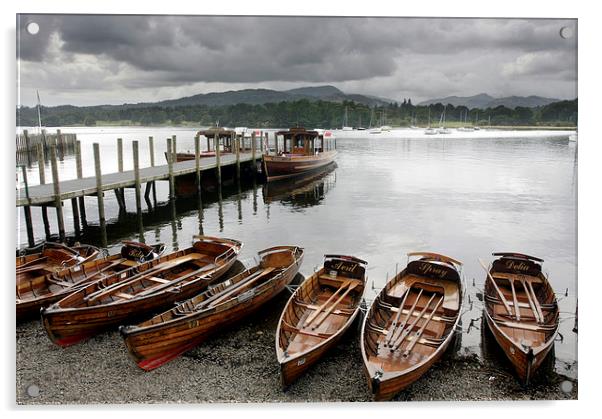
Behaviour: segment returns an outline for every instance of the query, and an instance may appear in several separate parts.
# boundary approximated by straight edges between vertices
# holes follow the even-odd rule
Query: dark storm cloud
[[[380,94],[387,90],[384,84],[399,76],[421,78],[423,74],[431,73],[436,77],[459,83],[464,76],[483,70],[475,67],[494,62],[499,63],[496,73],[480,77],[507,77],[507,82],[536,75],[539,70],[551,75],[556,72],[562,80],[576,79],[575,63],[576,39],[564,40],[559,37],[559,28],[564,24],[576,25],[571,21],[500,19],[458,19],[246,17],[164,16],[21,15],[22,22],[36,20],[41,26],[40,34],[33,36],[21,31],[20,56],[26,68],[28,62],[53,63],[70,63],[72,68],[63,75],[71,80],[54,81],[56,85],[93,88],[101,85],[134,89],[201,83],[351,83]],[[77,66],[89,68],[96,66],[95,77],[79,75]],[[415,86],[414,91],[424,90],[422,86]],[[58,71],[53,77],[62,78]]]

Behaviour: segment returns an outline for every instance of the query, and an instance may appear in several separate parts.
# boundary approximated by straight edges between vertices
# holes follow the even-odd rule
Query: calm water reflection
[[[405,266],[407,251],[430,250],[446,254],[465,262],[464,273],[467,283],[467,297],[463,319],[462,351],[481,353],[481,294],[485,276],[476,258],[489,260],[492,251],[517,251],[542,257],[551,282],[558,294],[561,313],[560,337],[556,345],[557,369],[576,377],[576,334],[572,332],[577,289],[576,252],[576,231],[577,151],[575,145],[558,138],[462,139],[343,138],[339,136],[337,166],[318,176],[282,184],[265,185],[250,182],[203,194],[202,198],[178,199],[174,204],[167,203],[167,183],[158,183],[159,208],[145,212],[141,225],[135,215],[119,214],[115,197],[107,192],[105,204],[109,228],[110,252],[117,251],[120,240],[144,238],[147,242],[164,241],[170,250],[189,246],[194,234],[202,233],[236,238],[246,243],[240,259],[249,264],[258,250],[278,244],[295,244],[307,249],[301,272],[306,275],[321,264],[323,254],[332,252],[352,254],[368,261],[369,288],[365,297],[370,302],[389,276]],[[86,202],[89,226],[82,240],[98,243],[96,199],[90,196]],[[112,132],[109,143],[103,145],[104,152],[116,154],[113,149],[116,136],[124,137],[126,147],[133,138],[145,140],[154,130],[142,132]],[[174,131],[183,149],[189,148],[195,131]],[[100,136],[78,134],[84,148]],[[168,137],[167,131],[157,134],[155,129],[157,156],[163,156],[158,138]],[[128,209],[135,211],[133,190],[126,190]],[[71,173],[71,161],[68,155],[62,165],[63,172]],[[43,227],[36,224],[36,237],[43,238]],[[65,202],[65,218],[70,221],[70,205]],[[29,171],[35,179],[38,168],[34,165]],[[19,226],[21,238],[26,238],[24,226]],[[39,209],[34,209],[34,219],[40,220]],[[54,210],[49,210],[55,231]],[[107,161],[107,173],[113,163]]]

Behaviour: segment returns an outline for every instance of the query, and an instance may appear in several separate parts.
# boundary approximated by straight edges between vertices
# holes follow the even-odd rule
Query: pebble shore
[[[253,402],[364,402],[372,400],[363,373],[359,342],[359,322],[352,327],[336,348],[284,392],[280,388],[279,368],[276,360],[274,336],[279,316],[290,294],[286,290],[269,304],[240,324],[217,335],[182,356],[151,372],[144,372],[130,359],[118,331],[106,332],[80,344],[65,348],[56,347],[47,337],[41,322],[33,321],[16,325],[16,401],[18,405],[168,403]],[[409,388],[396,396],[396,401],[473,400],[543,400],[577,399],[578,381],[553,372],[538,373],[529,388],[523,389],[514,377],[508,363],[481,359],[475,355],[460,355],[452,349],[431,370]]]

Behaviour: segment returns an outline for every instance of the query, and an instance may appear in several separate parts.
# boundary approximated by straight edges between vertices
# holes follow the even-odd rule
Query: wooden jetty
[[[29,186],[25,175],[24,186],[16,191],[16,207],[23,207],[25,212],[29,246],[33,246],[33,228],[30,216],[30,206],[41,206],[44,212],[48,206],[56,208],[59,233],[61,239],[65,238],[65,227],[62,212],[62,201],[71,200],[73,208],[75,231],[79,231],[79,222],[80,214],[85,218],[84,196],[96,196],[98,201],[99,222],[101,230],[101,239],[104,247],[106,240],[106,226],[104,210],[104,192],[114,190],[120,208],[125,209],[123,188],[135,188],[137,214],[141,215],[141,185],[146,183],[145,196],[147,200],[151,190],[155,193],[154,181],[169,181],[169,198],[173,200],[176,196],[175,178],[193,174],[199,192],[202,172],[215,170],[219,187],[222,182],[221,169],[230,165],[236,168],[236,177],[240,178],[240,165],[249,164],[254,175],[258,167],[257,163],[262,158],[264,146],[267,142],[267,133],[258,135],[253,134],[249,145],[244,139],[233,138],[237,148],[235,153],[220,155],[205,157],[200,157],[200,135],[195,136],[195,160],[176,162],[175,136],[167,139],[167,165],[155,165],[153,137],[149,137],[151,160],[151,167],[139,168],[138,140],[133,142],[134,170],[123,171],[123,145],[120,138],[117,143],[118,172],[103,174],[101,170],[101,158],[98,143],[94,143],[95,176],[83,177],[81,170],[81,144],[76,139],[75,146],[77,169],[77,179],[59,180],[56,159],[57,143],[50,143],[49,154],[53,170],[51,183],[44,183],[43,177],[40,185]],[[49,230],[45,217],[44,221],[47,235]],[[220,137],[219,142],[223,146],[226,142]]]
[[[16,153],[35,153],[37,148],[38,144],[42,145],[44,151],[47,152],[52,144],[56,144],[59,149],[74,152],[77,139],[76,134],[70,133],[62,133],[60,129],[56,129],[56,134],[47,133],[45,129],[42,129],[42,132],[38,134],[29,133],[29,131],[25,130],[20,134],[16,134]]]

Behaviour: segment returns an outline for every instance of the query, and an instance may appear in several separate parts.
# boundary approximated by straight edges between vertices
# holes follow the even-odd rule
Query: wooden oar
[[[349,293],[350,292],[357,287],[358,283],[359,282],[352,282],[348,287],[346,291],[341,295],[335,303],[328,308],[328,309],[318,321],[312,326],[312,330],[313,330],[317,329],[320,325],[330,314],[342,301]]]
[[[334,298],[339,292],[349,286],[352,281],[348,279],[343,281],[334,293],[320,306],[318,308],[315,312],[310,315],[302,327],[308,327],[315,319],[327,306]]]
[[[481,259],[479,259],[479,262],[484,270],[485,270],[488,276],[497,292],[500,297],[500,299],[507,311],[510,316],[512,316],[512,311],[505,297],[499,288],[495,280]]]
[[[545,321],[543,313],[541,306],[530,281],[526,281],[530,289],[534,302],[535,305],[540,317],[542,323],[546,322]]]
[[[73,288],[86,282],[91,282],[90,280],[95,277],[112,268],[126,261],[125,257],[120,259],[113,262],[107,266],[92,274],[88,276],[86,276],[82,279],[76,282],[72,283],[69,287]],[[54,275],[48,278],[48,281],[56,283],[60,285],[66,281],[62,281]]]
[[[399,322],[400,315],[407,299],[407,298],[411,291],[411,288],[408,288],[405,292],[403,297],[401,303],[398,308],[398,312],[396,314],[391,326],[386,335],[385,341],[387,344],[390,339],[392,334],[396,327],[398,320]]]
[[[204,301],[195,306],[195,310],[217,305],[218,304],[233,296],[235,293],[239,292],[244,288],[256,282],[268,274],[272,272],[275,268],[273,267],[269,267],[266,269],[255,273],[255,275],[251,275],[244,280],[239,282],[230,289],[226,288],[224,293],[219,293]]]
[[[25,269],[23,268],[28,268],[37,264],[39,264],[46,261],[49,258],[46,256],[42,256],[44,257],[37,258],[28,262],[24,263],[20,265],[16,268],[16,273],[21,273],[21,271]]]
[[[105,294],[116,289],[130,285],[144,276],[153,275],[157,273],[174,267],[182,263],[192,260],[189,256],[192,254],[189,254],[166,261],[162,262],[157,265],[142,272],[133,275],[128,279],[122,282],[118,281],[105,288],[96,291],[84,297],[84,301],[89,301],[97,298],[96,296],[100,294]]]
[[[401,326],[397,327],[392,327],[391,329],[393,332],[389,339],[385,342],[386,346],[392,346],[392,342],[396,339],[396,335],[398,331],[403,331],[408,321],[411,317],[418,303],[423,292],[423,288],[420,288],[419,292],[412,306],[408,312]]]
[[[519,306],[514,284],[514,279],[510,278],[509,277],[509,282],[510,282],[513,299],[514,308],[515,316],[517,321],[520,321],[520,308]]]
[[[435,313],[444,300],[444,296],[441,296],[434,309],[430,314],[422,326],[416,334],[404,352],[402,357],[407,357],[421,337],[428,324],[432,319]]]
[[[529,306],[535,318],[538,323],[543,322],[543,319],[540,319],[538,311],[537,311],[534,303],[524,277],[521,276],[520,279],[521,284],[523,287],[527,296],[528,300]]]
[[[407,336],[408,336],[421,318],[423,317],[434,298],[436,294],[434,292],[425,306],[421,311],[414,321],[405,329],[402,332],[396,340],[396,341],[391,347],[391,353],[398,349]]]

